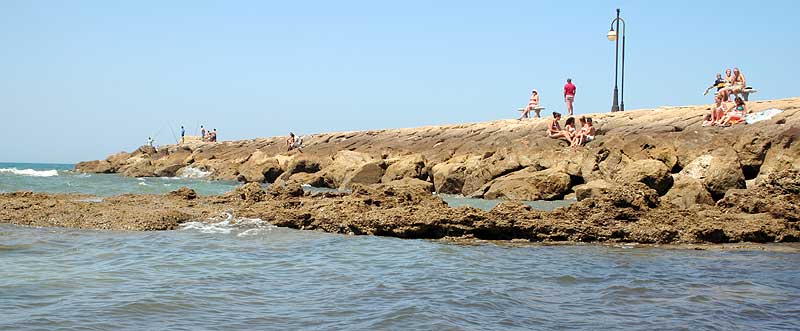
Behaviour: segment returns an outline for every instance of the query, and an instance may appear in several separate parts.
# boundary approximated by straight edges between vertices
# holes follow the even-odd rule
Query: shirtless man
[[[576,92],[576,87],[572,82],[571,78],[568,78],[566,83],[564,87],[564,96],[568,111],[568,115],[573,115],[573,107],[574,99]]]
[[[730,92],[738,96],[743,92],[746,87],[746,81],[744,75],[740,72],[739,68],[734,68],[733,75],[730,88]]]
[[[532,92],[532,95],[530,99],[528,104],[524,110],[519,120],[525,119],[529,117],[529,114],[531,110],[535,110],[535,118],[539,118],[540,116],[538,107],[539,103],[539,98],[538,91],[534,89]]]

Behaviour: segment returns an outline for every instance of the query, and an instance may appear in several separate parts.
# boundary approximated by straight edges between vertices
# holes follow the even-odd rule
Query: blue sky
[[[182,123],[194,135],[199,124],[218,129],[223,140],[285,135],[289,130],[302,134],[492,120],[517,116],[516,108],[526,104],[531,88],[539,89],[546,111],[565,111],[560,92],[566,78],[571,76],[577,86],[576,113],[601,112],[611,109],[614,45],[605,38],[617,7],[628,23],[625,103],[627,109],[712,102],[700,94],[725,67],[740,66],[751,84],[761,90],[756,98],[767,99],[797,96],[795,56],[799,53],[800,28],[793,24],[799,4],[789,1],[773,1],[757,4],[751,1],[612,1],[410,1],[394,2],[372,1],[4,1],[0,2],[0,140],[0,161],[67,162],[101,158],[118,151],[135,149],[152,134],[160,144],[170,143]]]

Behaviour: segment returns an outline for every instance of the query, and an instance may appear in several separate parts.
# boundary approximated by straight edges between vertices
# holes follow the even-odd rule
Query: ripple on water
[[[3,311],[0,329],[165,329],[316,329],[333,330],[356,329],[383,330],[406,329],[467,330],[594,329],[686,329],[690,324],[692,329],[791,329],[800,323],[800,277],[796,271],[799,254],[772,252],[675,251],[646,248],[619,248],[593,245],[573,246],[510,247],[490,245],[458,245],[437,241],[347,236],[277,228],[259,220],[224,215],[206,223],[186,223],[181,230],[145,233],[42,229],[0,225],[0,307]]]

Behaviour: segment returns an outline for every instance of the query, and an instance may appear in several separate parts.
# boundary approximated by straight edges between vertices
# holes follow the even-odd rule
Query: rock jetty
[[[228,196],[185,199],[163,207],[163,211],[180,211],[181,217],[156,216],[168,225],[152,225],[153,229],[173,228],[187,219],[200,219],[226,208],[246,217],[259,217],[280,226],[344,233],[383,235],[412,238],[471,237],[486,239],[525,239],[535,241],[614,241],[655,243],[768,241],[798,241],[800,150],[800,98],[749,102],[748,107],[753,113],[773,107],[784,111],[769,120],[729,128],[700,126],[711,106],[671,107],[591,115],[598,132],[597,139],[578,149],[569,149],[565,141],[544,137],[548,118],[525,121],[507,120],[479,123],[308,135],[302,151],[287,151],[283,137],[214,143],[196,143],[139,149],[76,165],[78,172],[113,173],[136,177],[206,174],[212,179],[235,180],[249,183]],[[3,194],[0,221],[9,222],[13,213],[26,215],[29,224],[40,224],[40,217],[21,206],[9,214],[9,204],[35,206],[38,211],[49,209],[32,193]],[[479,198],[510,200],[487,212],[471,208],[450,208],[431,192],[457,194]],[[549,213],[533,210],[514,200],[555,200],[574,195],[579,202]],[[331,193],[312,195],[298,190],[300,184],[349,190],[353,193]],[[75,197],[52,195],[49,200],[74,203]],[[265,192],[255,183],[272,183],[271,192]],[[105,201],[90,208],[117,208]],[[155,199],[132,196],[118,199]],[[119,228],[111,224],[92,228]]]

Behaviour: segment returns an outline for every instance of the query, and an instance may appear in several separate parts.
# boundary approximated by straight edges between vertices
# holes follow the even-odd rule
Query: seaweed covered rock
[[[717,202],[717,205],[724,210],[738,212],[743,212],[751,214],[766,213],[776,218],[782,218],[794,222],[800,221],[800,170],[790,169],[770,174],[761,184],[749,189],[738,189],[728,191],[724,198]]]

